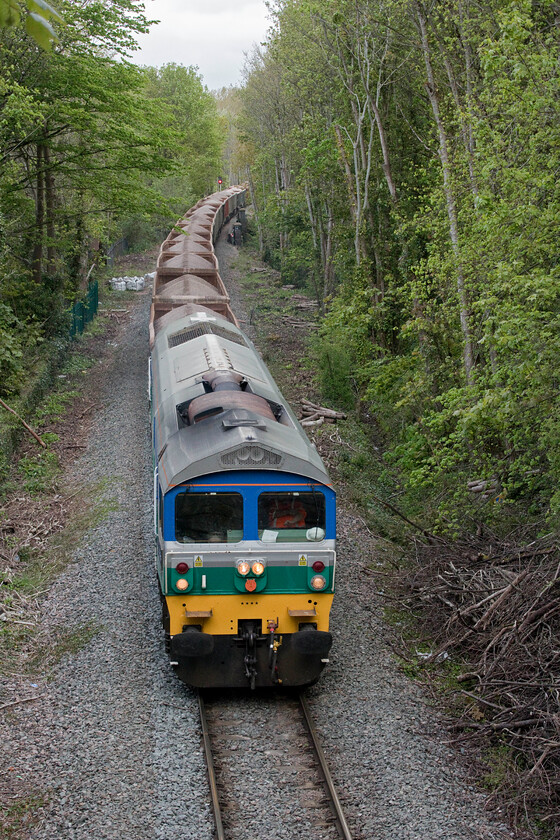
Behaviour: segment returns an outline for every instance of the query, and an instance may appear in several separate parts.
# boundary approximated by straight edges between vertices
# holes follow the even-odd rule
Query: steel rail
[[[335,824],[340,836],[344,840],[352,840],[352,836],[344,815],[341,804],[330,773],[323,750],[318,740],[314,723],[311,716],[307,702],[301,692],[298,697],[309,736],[318,762],[319,768],[328,792],[330,803],[335,819]]]
[[[211,746],[211,742],[206,717],[204,700],[200,691],[198,691],[198,699],[204,749],[207,767],[209,784],[216,830],[216,840],[225,840],[225,835],[221,815],[218,793],[217,783]]]

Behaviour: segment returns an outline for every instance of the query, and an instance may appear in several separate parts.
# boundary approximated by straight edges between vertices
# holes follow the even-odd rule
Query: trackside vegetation
[[[323,315],[314,348],[319,383],[334,407],[357,408],[381,452],[371,487],[360,485],[369,523],[387,537],[387,501],[418,526],[410,566],[399,571],[396,597],[425,643],[412,645],[413,666],[452,673],[460,742],[476,739],[488,761],[487,780],[499,777],[498,795],[506,795],[513,818],[535,837],[558,836],[560,746],[556,727],[560,602],[558,593],[560,488],[559,382],[560,334],[560,178],[560,6],[553,0],[448,0],[432,4],[419,0],[276,0],[268,39],[248,59],[234,159],[249,183],[253,200],[255,235],[261,255],[282,272],[282,280],[315,295]],[[500,755],[500,772],[492,772],[493,757]]]
[[[441,531],[454,532],[467,515],[493,523],[514,515],[528,516],[544,528],[556,527],[560,510],[560,448],[558,431],[559,267],[557,235],[560,218],[559,167],[559,11],[556,2],[492,2],[483,6],[460,0],[438,4],[329,0],[319,3],[282,0],[275,5],[273,26],[266,48],[255,51],[248,63],[242,136],[253,153],[249,174],[261,252],[283,271],[284,280],[312,289],[326,312],[318,354],[323,381],[334,397],[368,403],[386,445],[387,462],[400,470],[408,506]],[[495,489],[494,503],[484,504],[472,488],[483,482]]]

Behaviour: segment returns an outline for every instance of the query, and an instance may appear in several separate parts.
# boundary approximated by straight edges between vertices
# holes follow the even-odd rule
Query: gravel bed
[[[53,586],[44,604],[43,634],[62,628],[94,627],[97,633],[80,649],[64,656],[52,674],[26,689],[37,701],[12,707],[0,719],[6,774],[15,773],[44,797],[28,840],[211,840],[213,833],[195,694],[175,679],[164,651],[156,577],[153,563],[152,476],[146,394],[148,294],[140,294],[116,345],[111,366],[107,368],[99,412],[84,455],[75,463],[69,481],[95,496],[101,481],[105,500],[117,505],[77,546],[74,560]],[[490,840],[512,836],[485,813],[483,799],[461,770],[455,753],[442,743],[443,729],[419,689],[398,671],[384,635],[380,603],[363,568],[375,556],[376,544],[351,512],[342,510],[339,517],[338,588],[332,615],[334,642],[330,665],[308,696],[356,840],[415,840],[483,838]],[[241,325],[251,333],[231,264],[237,250],[221,240],[217,249],[224,279]],[[301,838],[301,827],[286,814],[281,829],[271,817],[268,838]],[[267,805],[249,759],[240,758],[237,778],[248,780],[266,812]],[[240,716],[237,735],[258,739],[252,699],[249,714]],[[249,832],[235,840],[266,840]],[[312,840],[324,840],[319,830]]]

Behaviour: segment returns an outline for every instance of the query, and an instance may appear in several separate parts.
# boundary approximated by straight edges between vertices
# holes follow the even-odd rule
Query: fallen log
[[[346,413],[336,411],[313,403],[303,398],[301,401],[303,414],[307,419],[313,417],[316,415],[336,420],[339,419],[346,419]]]
[[[282,319],[284,323],[293,328],[297,328],[313,330],[318,329],[318,325],[309,321],[305,321],[296,319],[290,316],[286,316]]]
[[[310,409],[303,408],[303,412],[304,416],[308,417],[317,414],[326,418],[330,418],[334,420],[342,419],[346,419],[346,415],[344,413],[331,410],[327,409]]]
[[[46,448],[46,444],[40,437],[26,422],[17,412],[0,399],[0,405],[19,420],[25,428],[37,441],[43,448]]]

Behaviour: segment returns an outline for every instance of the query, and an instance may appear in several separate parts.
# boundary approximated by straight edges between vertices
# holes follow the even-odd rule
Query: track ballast
[[[303,694],[259,696],[234,695],[218,698],[206,693],[199,693],[199,707],[217,840],[242,840],[257,837],[291,838],[295,836],[309,836],[319,840],[353,840],[323,752],[309,708]]]

